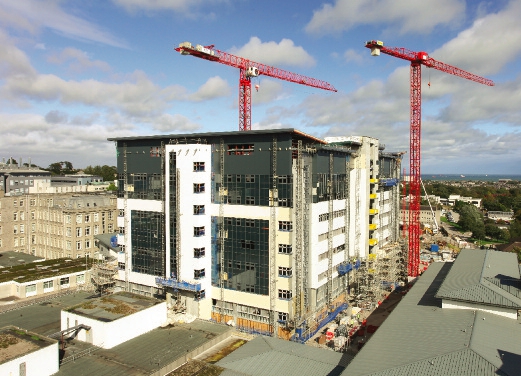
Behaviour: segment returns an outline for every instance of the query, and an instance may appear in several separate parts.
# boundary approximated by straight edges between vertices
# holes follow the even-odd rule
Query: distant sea
[[[434,181],[496,181],[496,182],[500,179],[509,179],[517,181],[521,181],[521,175],[507,174],[421,174],[422,180],[427,181],[429,180]]]

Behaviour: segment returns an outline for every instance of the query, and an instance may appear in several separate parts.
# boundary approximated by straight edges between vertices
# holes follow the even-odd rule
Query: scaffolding
[[[304,234],[303,227],[303,194],[303,174],[302,151],[302,142],[300,139],[297,146],[296,165],[296,171],[297,183],[295,187],[295,224],[295,257],[296,271],[295,275],[296,279],[295,288],[295,312],[294,316],[296,321],[299,325],[303,314],[302,309],[302,288],[303,274],[306,269],[303,268],[303,251],[303,238]]]
[[[114,257],[112,259],[99,262],[93,264],[91,274],[91,280],[96,292],[101,295],[105,294],[109,294],[113,292],[113,288],[116,282],[116,278],[118,273],[118,268],[117,261]]]
[[[277,226],[276,220],[277,214],[276,208],[278,204],[277,178],[278,180],[277,171],[277,155],[278,149],[277,142],[277,138],[273,136],[272,149],[272,164],[271,168],[272,176],[272,185],[270,205],[270,223],[269,227],[270,231],[269,254],[269,280],[270,309],[269,322],[273,337],[277,337],[277,321],[276,314],[277,316],[276,307],[276,258]]]

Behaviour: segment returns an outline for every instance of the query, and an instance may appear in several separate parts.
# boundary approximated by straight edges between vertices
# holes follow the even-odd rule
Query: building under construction
[[[286,338],[298,337],[328,316],[345,308],[350,295],[377,295],[379,289],[397,281],[404,261],[400,254],[398,219],[399,215],[399,187],[401,153],[387,153],[377,139],[368,137],[344,137],[322,140],[293,129],[115,138],[118,157],[118,218],[120,254],[117,284],[121,289],[144,294],[164,294],[172,304],[197,317],[234,325],[241,329]]]

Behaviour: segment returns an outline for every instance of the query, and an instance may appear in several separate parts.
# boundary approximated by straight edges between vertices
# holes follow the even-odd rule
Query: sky
[[[448,173],[521,174],[521,0],[466,1],[462,0],[334,0],[327,1],[177,0],[2,0],[0,8],[0,157],[32,162],[44,168],[57,161],[70,161],[75,168],[116,164],[116,146],[107,138],[239,130],[238,102],[239,70],[234,67],[178,54],[173,48],[186,41],[207,46],[258,62],[328,82],[338,90],[333,92],[260,75],[252,80],[252,129],[293,128],[317,137],[361,135],[378,138],[388,152],[405,151],[404,166],[408,168],[410,105],[410,62],[389,55],[373,56],[365,46],[367,40],[382,40],[386,46],[427,52],[432,58],[494,81],[495,86],[490,87],[433,69],[422,67],[422,115],[421,174]]]

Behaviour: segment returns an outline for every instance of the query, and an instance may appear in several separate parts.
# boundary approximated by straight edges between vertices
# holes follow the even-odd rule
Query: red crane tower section
[[[255,62],[248,59],[233,55],[229,53],[215,49],[213,45],[207,46],[198,45],[194,46],[189,42],[184,42],[174,49],[184,55],[189,55],[230,66],[240,69],[239,86],[239,131],[246,131],[251,130],[251,78],[262,75],[317,88],[336,92],[337,90],[330,84],[324,81],[287,71],[260,63]]]
[[[366,47],[371,49],[371,55],[378,56],[382,53],[406,60],[411,61],[410,76],[410,188],[411,201],[409,204],[409,236],[408,259],[408,276],[416,277],[419,273],[420,251],[420,203],[421,195],[420,186],[421,172],[420,168],[421,140],[421,65],[454,75],[486,85],[490,86],[494,85],[493,81],[473,74],[456,67],[437,61],[432,58],[425,52],[415,52],[404,48],[384,47],[383,42],[374,40],[366,42]]]

